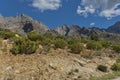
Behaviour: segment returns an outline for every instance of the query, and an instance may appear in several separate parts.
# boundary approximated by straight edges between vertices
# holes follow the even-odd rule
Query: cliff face
[[[67,25],[63,25],[63,26],[58,27],[54,30],[57,32],[62,35],[63,35],[67,36],[70,29],[69,28]]]

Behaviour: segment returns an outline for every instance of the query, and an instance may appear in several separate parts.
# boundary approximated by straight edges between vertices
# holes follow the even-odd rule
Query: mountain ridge
[[[85,36],[89,37],[91,34],[95,33],[102,38],[110,37],[111,39],[111,35],[113,37],[119,37],[118,40],[120,40],[120,21],[116,22],[115,24],[111,26],[106,29],[101,29],[97,27],[87,28],[89,27],[80,27],[79,25],[75,25],[69,26],[65,25],[59,26],[53,29],[51,29],[45,25],[40,22],[37,22],[39,21],[33,19],[29,16],[24,14],[20,14],[20,15],[8,17],[4,17],[0,15],[0,28],[7,29],[11,30],[12,31],[24,34],[26,34],[31,31],[35,31],[35,32],[44,34],[45,33],[51,33],[56,35],[58,34],[64,36]]]

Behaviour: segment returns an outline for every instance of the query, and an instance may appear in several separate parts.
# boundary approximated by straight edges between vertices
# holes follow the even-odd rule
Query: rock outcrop
[[[11,29],[9,30],[21,33],[27,33],[34,30],[35,31],[39,33],[45,33],[48,29],[49,31],[49,28],[41,23],[37,22],[39,21],[34,20],[30,17],[24,14],[22,14],[20,15],[11,17],[7,17],[5,18],[1,16],[0,17],[0,28]]]

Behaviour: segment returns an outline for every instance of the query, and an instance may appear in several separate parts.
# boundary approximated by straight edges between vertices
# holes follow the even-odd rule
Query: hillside
[[[95,76],[96,77],[101,80],[106,80],[111,79],[117,76],[120,76],[120,34],[110,33],[103,29],[101,29],[93,27],[94,28],[81,27],[77,25],[73,25],[69,27],[69,26],[65,25],[57,27],[54,29],[50,29],[46,26],[34,20],[30,17],[26,15],[22,14],[17,16],[5,18],[1,16],[0,17],[0,66],[0,80],[96,80]],[[114,76],[109,76],[112,74]]]

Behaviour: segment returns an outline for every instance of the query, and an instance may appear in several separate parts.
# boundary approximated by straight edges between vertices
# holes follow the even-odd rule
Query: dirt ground
[[[108,73],[111,73],[110,66],[111,65],[115,62],[115,59],[112,59],[108,57],[96,57],[91,59],[87,59],[83,58],[78,54],[73,54],[69,53],[65,50],[58,49],[56,50],[51,50],[49,53],[45,54],[40,54],[22,55],[16,55],[16,56],[9,53],[2,53],[4,52],[0,51],[0,80],[90,80],[88,79],[92,76],[100,76],[104,75]],[[100,71],[96,69],[99,64],[100,66],[100,64],[108,66],[108,72],[105,73]]]

